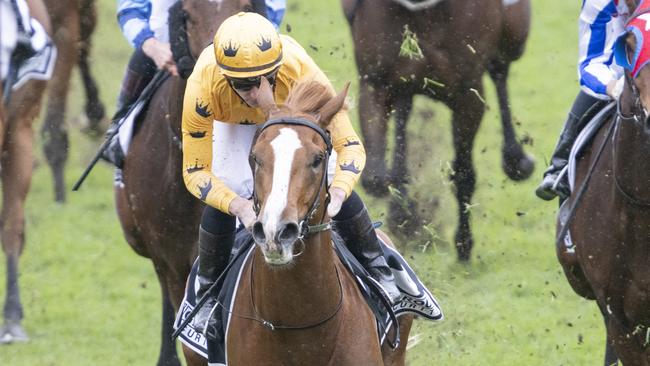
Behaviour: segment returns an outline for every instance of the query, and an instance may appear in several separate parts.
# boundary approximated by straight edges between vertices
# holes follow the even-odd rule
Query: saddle
[[[208,327],[208,337],[194,330],[191,323],[186,326],[179,335],[180,340],[187,346],[208,359],[211,364],[226,364],[225,337],[229,319],[232,312],[231,307],[237,291],[236,287],[245,263],[251,256],[255,248],[251,235],[245,230],[240,230],[237,234],[231,257],[232,263],[217,297],[217,303],[211,313],[212,319]],[[399,253],[382,242],[385,257],[395,276],[398,287],[402,293],[402,299],[391,310],[397,317],[409,313],[433,321],[442,320],[444,316],[438,303]],[[380,304],[380,300],[367,284],[368,280],[363,280],[367,275],[366,271],[349,251],[341,238],[334,231],[332,237],[335,250],[343,264],[353,275],[361,292],[375,316],[377,323],[378,336],[381,343],[387,341],[387,335],[392,325],[389,311]],[[197,277],[198,261],[196,261],[188,278],[185,295],[175,320],[174,329],[178,328],[192,311],[199,300],[195,297],[199,287]]]

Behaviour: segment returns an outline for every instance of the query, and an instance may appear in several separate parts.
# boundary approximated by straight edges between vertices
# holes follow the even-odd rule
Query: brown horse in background
[[[533,171],[534,163],[524,152],[515,135],[509,108],[506,82],[510,63],[521,56],[528,35],[530,20],[530,5],[528,0],[519,0],[505,7],[500,0],[445,0],[425,9],[412,11],[392,0],[342,0],[344,11],[349,21],[355,46],[355,55],[360,79],[359,118],[368,154],[367,164],[362,180],[364,188],[373,195],[382,196],[387,194],[389,185],[394,185],[406,198],[408,178],[406,123],[411,112],[414,95],[419,94],[444,102],[453,112],[452,128],[455,157],[451,179],[455,182],[459,221],[455,237],[459,260],[469,260],[473,242],[470,226],[470,206],[476,180],[472,159],[474,140],[485,110],[482,77],[487,69],[496,85],[501,113],[504,138],[502,166],[506,174],[513,180],[527,179]],[[393,200],[389,216],[389,225],[393,231],[412,232],[421,225],[415,201],[409,199],[407,204]],[[417,36],[423,57],[411,59],[399,54],[405,26]],[[393,168],[389,172],[384,159],[387,136],[387,121],[394,112],[396,126]]]
[[[64,168],[68,156],[69,146],[68,133],[65,124],[65,112],[68,93],[73,67],[78,64],[86,96],[85,114],[88,122],[85,131],[98,137],[100,133],[100,123],[104,118],[105,114],[104,107],[99,99],[98,90],[96,83],[90,72],[88,60],[91,44],[91,37],[96,24],[95,0],[43,0],[51,17],[53,33],[53,39],[58,51],[57,60],[48,92],[48,100],[45,120],[41,129],[41,134],[45,157],[52,171],[54,182],[55,202],[65,202],[65,193]]]
[[[158,365],[180,365],[175,344],[171,341],[172,327],[176,311],[183,299],[185,284],[197,254],[198,229],[203,207],[203,203],[188,192],[182,178],[181,124],[182,106],[186,80],[172,77],[165,81],[151,99],[138,131],[134,136],[126,156],[123,172],[123,185],[115,186],[115,197],[118,216],[127,242],[139,254],[152,260],[161,286],[163,311],[162,318],[161,346]],[[251,6],[246,0],[226,0],[219,2],[208,0],[183,0],[189,44],[192,55],[197,58],[204,47],[211,43],[218,27],[225,18]],[[183,348],[189,365],[200,365],[206,363],[205,359],[188,349]]]
[[[7,271],[7,284],[4,308],[4,323],[0,330],[0,344],[29,341],[28,335],[22,326],[23,312],[18,283],[19,271],[19,258],[25,246],[25,200],[30,187],[33,168],[33,136],[32,123],[39,113],[43,92],[48,82],[38,80],[30,80],[18,89],[11,92],[8,105],[4,105],[4,101],[0,99],[0,174],[2,186],[2,210],[0,215],[1,237],[3,251],[6,257]],[[28,0],[30,15],[40,21],[48,34],[52,35],[49,19],[43,3],[39,0]],[[0,98],[2,98],[2,88],[0,84]]]
[[[326,224],[327,166],[331,145],[325,131],[332,118],[343,106],[347,89],[335,96],[327,87],[315,81],[299,82],[291,91],[284,106],[276,106],[270,84],[264,79],[261,84],[258,99],[261,108],[272,122],[263,126],[252,149],[251,158],[254,162],[255,202],[259,209],[258,220],[253,226],[253,237],[257,246],[244,265],[227,330],[226,345],[229,365],[404,365],[405,351],[412,320],[410,316],[400,318],[402,342],[396,350],[380,346],[374,316],[360,292],[354,279],[337,257],[331,243],[331,231]],[[287,176],[287,187],[276,187],[276,176]]]
[[[650,68],[646,64],[635,79],[627,73],[625,87],[619,101],[617,113],[604,124],[597,133],[591,146],[587,148],[579,159],[576,168],[575,187],[581,187],[572,193],[565,204],[576,207],[573,219],[569,224],[571,241],[575,247],[575,254],[568,253],[562,245],[558,245],[558,258],[572,287],[580,296],[596,301],[604,319],[607,333],[607,345],[604,365],[616,364],[617,355],[624,365],[641,366],[650,366],[650,349],[647,344],[650,333],[650,268],[648,264],[650,227],[650,160],[650,118],[647,112],[650,108]],[[628,54],[631,60],[636,46],[636,39],[628,34],[625,40]],[[635,9],[635,3],[628,0],[628,8]],[[562,228],[558,222],[558,233]]]

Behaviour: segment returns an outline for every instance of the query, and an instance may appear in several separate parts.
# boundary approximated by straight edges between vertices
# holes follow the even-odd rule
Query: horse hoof
[[[23,328],[20,324],[8,324],[0,328],[0,344],[23,343],[28,342],[29,338],[27,334]]]
[[[456,246],[458,258],[459,262],[469,262],[471,256],[471,252],[473,245],[473,239],[470,234],[468,235],[464,235],[457,232],[455,243],[456,241]]]
[[[376,197],[383,197],[389,194],[389,188],[388,190],[389,182],[387,178],[381,178],[377,176],[372,176],[362,176],[361,181],[362,185],[366,192]]]
[[[535,164],[535,159],[525,153],[521,158],[514,160],[508,159],[504,159],[503,164],[503,169],[506,174],[511,180],[516,181],[521,181],[529,178],[534,170]]]

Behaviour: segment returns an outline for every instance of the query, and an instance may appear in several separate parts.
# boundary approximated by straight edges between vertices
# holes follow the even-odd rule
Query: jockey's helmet
[[[258,14],[250,12],[241,12],[226,19],[218,29],[214,38],[214,46],[216,61],[224,75],[231,78],[249,78],[267,74],[277,68],[282,62],[282,46],[279,35],[272,23]]]

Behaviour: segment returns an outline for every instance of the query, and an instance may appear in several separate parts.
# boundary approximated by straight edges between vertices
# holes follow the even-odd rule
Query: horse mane
[[[318,114],[319,110],[330,100],[336,95],[332,87],[314,79],[307,79],[305,80],[300,80],[290,92],[284,104],[284,107],[289,110],[292,115],[305,113],[308,114]]]

